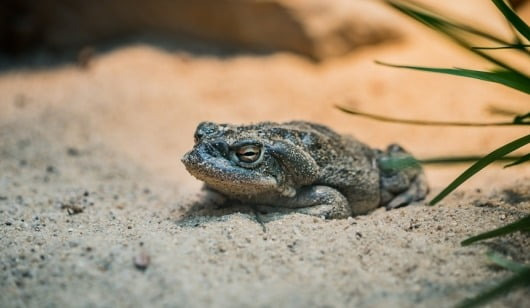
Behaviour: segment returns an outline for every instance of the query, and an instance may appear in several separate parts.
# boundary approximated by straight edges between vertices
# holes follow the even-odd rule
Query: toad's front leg
[[[345,218],[352,215],[352,211],[345,196],[337,190],[328,186],[317,185],[315,186],[308,186],[297,189],[295,196],[291,197],[280,196],[260,199],[255,202],[262,203],[267,205],[256,205],[259,211],[268,213],[272,212],[299,213],[331,219],[332,218]]]

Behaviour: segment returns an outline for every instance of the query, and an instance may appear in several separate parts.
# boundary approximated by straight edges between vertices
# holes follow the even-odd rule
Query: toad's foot
[[[381,176],[380,180],[381,186],[381,199],[380,204],[385,206],[387,209],[391,209],[410,204],[410,203],[421,200],[425,198],[429,190],[425,176],[421,167],[417,161],[398,145],[392,144],[387,149],[379,158],[379,165],[381,172]]]
[[[428,187],[426,183],[425,175],[420,174],[413,178],[408,189],[401,193],[393,197],[385,206],[388,210],[407,205],[413,202],[423,200],[428,192]]]

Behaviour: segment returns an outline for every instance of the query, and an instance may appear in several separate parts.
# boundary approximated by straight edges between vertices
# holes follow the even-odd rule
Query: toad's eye
[[[246,145],[241,147],[236,150],[236,154],[239,160],[246,163],[251,163],[255,162],[260,158],[262,150],[260,146],[256,145]]]
[[[230,146],[230,152],[229,156],[231,161],[241,167],[246,168],[254,168],[258,166],[263,161],[265,149],[263,144],[257,140],[249,139],[241,140],[234,143]]]

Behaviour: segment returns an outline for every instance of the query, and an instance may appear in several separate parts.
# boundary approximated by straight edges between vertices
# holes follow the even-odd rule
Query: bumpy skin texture
[[[262,211],[296,212],[329,218],[343,218],[353,215],[364,214],[380,206],[393,208],[423,199],[428,191],[427,185],[421,168],[416,164],[405,165],[391,164],[395,161],[410,161],[411,156],[397,145],[391,145],[385,152],[372,149],[352,137],[340,135],[324,126],[307,122],[278,123],[267,122],[242,126],[204,122],[199,125],[195,133],[195,145],[191,151],[185,154],[182,160],[188,171],[198,179],[204,181],[208,187],[224,195],[229,198],[256,205]]]

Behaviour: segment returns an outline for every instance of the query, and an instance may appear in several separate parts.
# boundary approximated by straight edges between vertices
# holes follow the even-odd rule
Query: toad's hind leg
[[[429,190],[427,183],[426,178],[420,165],[415,161],[411,155],[398,145],[392,144],[387,149],[378,159],[378,163],[381,173],[380,184],[381,182],[381,205],[384,205],[387,209],[391,209],[410,204],[410,203],[421,200],[425,198]]]
[[[309,186],[298,189],[294,197],[281,197],[276,199],[266,200],[260,200],[265,204],[275,204],[271,206],[258,205],[257,209],[263,212],[284,212],[291,213],[295,212],[309,215],[327,218],[345,218],[351,216],[352,211],[345,196],[337,190],[328,186],[318,185],[316,186]]]

